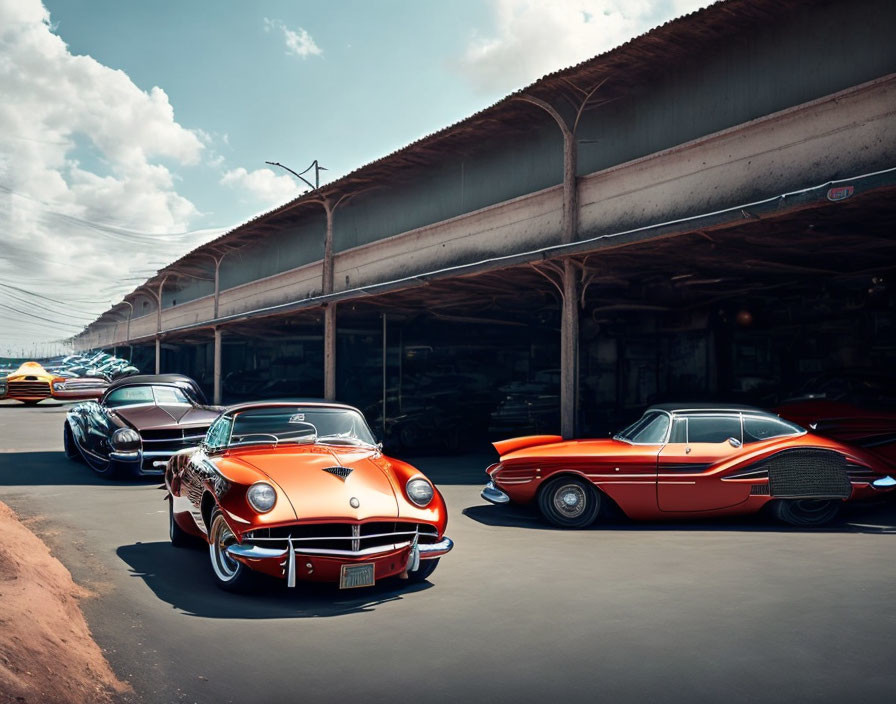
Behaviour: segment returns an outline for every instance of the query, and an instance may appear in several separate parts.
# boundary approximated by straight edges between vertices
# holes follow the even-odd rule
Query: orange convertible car
[[[564,441],[558,436],[523,437],[495,443],[501,461],[487,469],[490,479],[481,496],[492,503],[536,503],[545,517],[557,526],[580,529],[594,522],[609,499],[631,518],[652,520],[755,513],[770,503],[777,518],[792,524],[806,526],[820,525],[834,518],[845,500],[865,498],[896,487],[887,465],[864,451],[809,433],[798,425],[761,410],[749,407],[662,405],[649,408],[639,420],[610,439]]]
[[[441,556],[452,550],[453,542],[444,535],[448,515],[442,497],[429,480],[412,466],[383,455],[360,411],[349,406],[323,402],[292,401],[251,403],[229,407],[212,423],[201,447],[174,455],[168,462],[165,479],[170,498],[169,525],[171,542],[176,546],[187,543],[193,535],[208,542],[212,571],[220,587],[238,591],[247,586],[254,571],[285,579],[291,588],[299,580],[334,582],[344,589],[371,585],[394,575],[421,582],[433,573]]]

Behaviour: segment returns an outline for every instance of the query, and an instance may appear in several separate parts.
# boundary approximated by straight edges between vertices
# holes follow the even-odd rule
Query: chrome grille
[[[868,467],[849,461],[847,463],[847,473],[850,481],[860,483],[869,483],[880,477],[880,475],[875,473]]]
[[[408,522],[376,521],[364,523],[343,523],[297,524],[289,526],[251,531],[244,536],[244,542],[262,547],[287,550],[290,537],[295,550],[312,554],[334,554],[341,555],[368,554],[402,548],[410,544],[416,536],[419,544],[438,542],[438,532],[435,527],[427,524]]]
[[[847,498],[851,493],[851,486],[847,472],[846,460],[840,453],[818,449],[794,449],[780,452],[768,459],[764,464],[768,467],[770,493],[772,497],[785,498]]]
[[[19,396],[38,397],[45,398],[51,395],[49,382],[33,381],[9,381],[8,386],[7,395],[13,397]]]
[[[174,453],[186,448],[195,447],[204,439],[207,429],[203,427],[182,429],[173,428],[159,429],[149,429],[139,431],[142,440],[143,454],[142,469],[146,472],[161,472],[162,470],[153,466],[153,462],[167,461]]]

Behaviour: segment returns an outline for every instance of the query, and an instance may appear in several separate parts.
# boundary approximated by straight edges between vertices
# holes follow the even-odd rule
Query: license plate
[[[373,586],[375,582],[374,575],[374,563],[367,563],[356,565],[341,565],[340,585],[340,589],[346,589],[370,586]]]

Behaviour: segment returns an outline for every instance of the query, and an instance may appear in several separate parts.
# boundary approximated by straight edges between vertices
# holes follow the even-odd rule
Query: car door
[[[703,413],[679,414],[674,418],[669,441],[658,454],[657,479],[657,500],[660,511],[679,512],[695,512],[725,508],[742,502],[746,497],[743,485],[720,481],[716,465],[743,452],[743,435],[741,415],[736,413]]]

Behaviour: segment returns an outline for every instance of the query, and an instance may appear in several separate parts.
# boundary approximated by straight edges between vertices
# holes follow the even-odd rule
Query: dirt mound
[[[4,537],[0,550],[0,703],[53,704],[104,704],[115,701],[116,696],[130,689],[116,678],[98,646],[92,638],[77,600],[86,596],[87,592],[74,583],[68,570],[51,555],[45,544],[19,522],[11,510],[0,501],[0,534]]]

